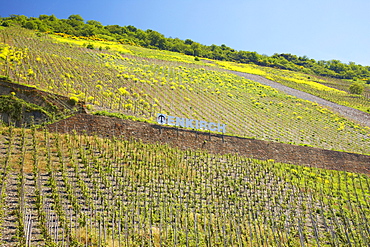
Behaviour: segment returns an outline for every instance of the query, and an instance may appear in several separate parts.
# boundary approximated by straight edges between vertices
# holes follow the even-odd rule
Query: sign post
[[[160,113],[159,113],[156,118],[158,123],[161,125],[167,124],[167,125],[180,127],[187,128],[197,129],[208,130],[214,132],[219,132],[226,133],[226,124],[223,124],[211,122],[207,122],[203,120],[197,120],[191,119],[172,116]]]

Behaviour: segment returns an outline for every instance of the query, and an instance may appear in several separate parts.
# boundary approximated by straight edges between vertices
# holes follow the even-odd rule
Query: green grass
[[[126,120],[138,121],[139,122],[156,123],[155,121],[151,121],[146,119],[133,116],[129,115],[127,115],[120,113],[115,113],[103,111],[98,111],[91,113],[95,115],[102,116],[113,117]]]

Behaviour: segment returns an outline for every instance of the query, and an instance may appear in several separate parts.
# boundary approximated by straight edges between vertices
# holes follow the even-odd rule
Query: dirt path
[[[265,85],[270,86],[276,89],[284,92],[295,97],[310,101],[315,102],[323,106],[327,107],[336,112],[347,118],[351,119],[366,126],[370,127],[370,114],[361,111],[356,109],[334,103],[318,97],[305,92],[300,91],[296,89],[291,88],[276,82],[267,79],[261,76],[240,72],[232,71],[228,71],[232,73],[254,81],[256,81]]]

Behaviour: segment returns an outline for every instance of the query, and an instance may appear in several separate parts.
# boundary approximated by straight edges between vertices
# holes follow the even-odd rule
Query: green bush
[[[85,47],[89,49],[94,49],[94,45],[93,44],[89,44]]]
[[[358,82],[355,82],[351,84],[349,88],[350,93],[355,94],[361,95],[363,93],[364,89],[364,85],[362,83]]]
[[[69,104],[73,106],[78,104],[79,100],[77,97],[72,96],[72,98],[71,96],[68,102]]]

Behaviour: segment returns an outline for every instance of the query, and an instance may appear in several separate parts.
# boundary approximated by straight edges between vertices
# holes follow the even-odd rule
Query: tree
[[[184,43],[188,45],[194,44],[192,43],[195,42],[190,39],[186,39]]]
[[[27,21],[24,25],[25,28],[33,30],[37,29],[38,26],[37,25],[34,21]]]
[[[150,30],[148,30],[145,32],[149,35],[147,35],[147,39],[149,44],[149,46],[156,47],[161,49],[165,49],[166,47],[166,39],[163,35],[158,32]]]
[[[170,45],[169,50],[172,51],[176,52],[185,53],[185,49],[186,50],[188,46],[185,43],[184,45],[184,41],[183,41],[178,38],[173,38],[175,39],[170,39]]]
[[[49,21],[57,21],[58,20],[54,14],[53,14],[49,16]]]
[[[350,93],[355,94],[361,95],[363,93],[364,89],[364,85],[362,83],[358,82],[355,82],[351,84],[349,88]]]
[[[102,28],[103,26],[101,23],[95,20],[88,20],[86,23],[86,24],[94,26],[98,28]]]
[[[85,20],[79,15],[71,15],[67,18],[70,20],[81,21],[82,22]]]
[[[48,20],[49,18],[49,16],[47,15],[39,15],[39,19],[42,20]]]
[[[122,35],[124,33],[124,29],[118,25],[107,25],[109,26],[105,26],[105,29],[112,34],[117,34]]]
[[[16,21],[17,23],[24,24],[28,19],[26,16],[22,15],[10,15],[10,19]]]
[[[337,73],[341,73],[339,72],[345,71],[345,65],[338,60],[330,60],[329,63],[329,69],[336,72]]]
[[[202,53],[201,45],[199,43],[193,42],[190,46],[193,51],[193,54],[191,55],[198,56],[202,56],[202,55],[201,51]]]
[[[86,25],[77,33],[81,36],[92,36],[97,34],[98,32],[98,28],[96,26],[92,25]]]
[[[75,28],[84,24],[83,19],[80,15],[70,15],[68,18],[68,19],[67,23],[73,27]]]

